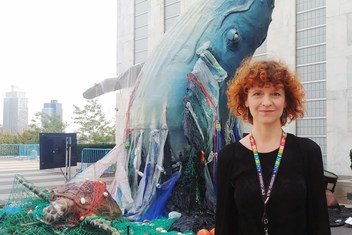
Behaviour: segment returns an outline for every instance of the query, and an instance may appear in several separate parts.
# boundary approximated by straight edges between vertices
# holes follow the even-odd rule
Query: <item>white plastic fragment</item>
[[[81,197],[80,201],[83,206],[86,202],[85,198],[83,197]]]
[[[181,213],[180,213],[176,211],[171,211],[170,213],[169,211],[168,218],[171,219],[176,218],[177,219],[181,217]]]
[[[161,227],[157,227],[155,230],[158,232],[162,232],[160,231],[165,230]]]
[[[345,223],[351,225],[352,225],[352,217],[350,217],[346,219]]]

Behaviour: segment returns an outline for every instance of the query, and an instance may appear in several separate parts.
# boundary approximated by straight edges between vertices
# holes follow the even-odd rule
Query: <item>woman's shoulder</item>
[[[305,137],[299,137],[293,134],[289,133],[288,134],[288,138],[292,140],[293,145],[294,145],[304,151],[311,152],[320,151],[320,147],[317,143],[310,139]],[[297,145],[299,146],[296,146]]]
[[[234,142],[226,145],[220,150],[219,155],[226,155],[231,154],[235,151],[237,143],[238,142]]]
[[[236,154],[235,155],[237,149],[238,149],[239,142],[234,142],[229,144],[228,144],[223,147],[218,154],[221,159],[226,162],[231,162],[235,158]]]

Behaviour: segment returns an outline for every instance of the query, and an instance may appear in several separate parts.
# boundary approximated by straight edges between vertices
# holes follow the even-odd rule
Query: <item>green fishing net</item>
[[[79,235],[102,235],[113,234],[112,229],[119,232],[115,234],[128,235],[143,235],[166,234],[172,235],[187,234],[194,234],[191,232],[185,232],[181,233],[176,231],[168,231],[176,219],[158,219],[146,222],[132,222],[122,217],[111,221],[106,218],[97,216],[84,219],[78,226],[71,228],[65,226],[59,227],[49,224],[43,223],[43,209],[49,205],[48,194],[47,190],[37,188],[20,176],[16,176],[14,181],[12,190],[8,201],[4,207],[0,209],[0,235],[36,235],[40,234],[44,235],[56,234]],[[110,225],[111,230],[106,230],[103,226]]]

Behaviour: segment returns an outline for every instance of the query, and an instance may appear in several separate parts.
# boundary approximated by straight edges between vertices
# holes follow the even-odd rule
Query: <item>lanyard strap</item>
[[[268,230],[269,219],[267,215],[266,208],[266,204],[268,203],[272,190],[275,180],[281,161],[282,156],[284,149],[287,135],[283,130],[281,139],[280,146],[273,170],[270,182],[266,193],[265,189],[261,166],[258,152],[255,140],[252,133],[249,135],[251,147],[253,152],[255,162],[259,180],[262,197],[262,199],[264,203],[264,209],[262,219],[262,221],[264,228],[265,235],[269,235],[269,228]]]
[[[266,205],[270,197],[274,183],[280,164],[285,145],[286,139],[287,134],[283,131],[282,130],[282,135],[281,139],[280,146],[273,170],[271,178],[270,183],[266,192],[264,184],[261,165],[257,148],[256,143],[252,134],[251,132],[250,135],[250,142],[253,153],[257,171],[260,184],[260,187],[263,200],[264,204]]]

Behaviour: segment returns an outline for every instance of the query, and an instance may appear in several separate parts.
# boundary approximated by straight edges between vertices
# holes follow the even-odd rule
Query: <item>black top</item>
[[[330,234],[327,205],[326,200],[322,157],[320,147],[310,139],[297,137],[292,134],[288,134],[280,166],[267,207],[267,212],[269,219],[269,235],[325,235]],[[261,221],[264,204],[262,200],[257,172],[252,151],[243,146],[239,141],[226,146],[220,151],[218,159],[218,182],[216,217],[216,235],[264,235],[264,229]],[[270,180],[278,149],[268,153],[259,153],[266,191]]]

